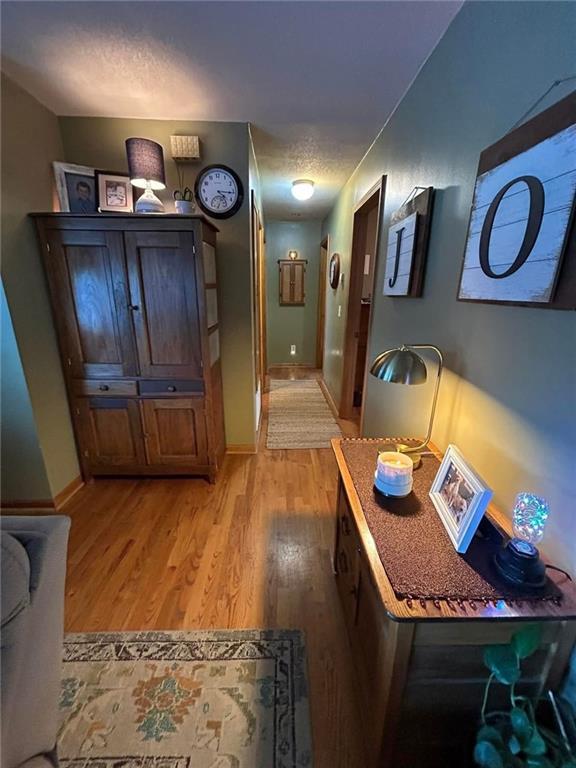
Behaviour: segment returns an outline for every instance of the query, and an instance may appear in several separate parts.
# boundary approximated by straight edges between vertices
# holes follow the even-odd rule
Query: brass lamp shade
[[[411,385],[424,384],[427,379],[427,368],[422,358],[412,349],[405,346],[383,352],[374,359],[369,372],[377,378],[385,382]]]

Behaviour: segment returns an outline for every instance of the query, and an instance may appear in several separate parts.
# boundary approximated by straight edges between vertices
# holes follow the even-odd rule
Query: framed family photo
[[[455,445],[449,445],[429,493],[431,499],[457,552],[465,554],[492,496],[492,491],[467,463]]]
[[[54,162],[53,166],[58,197],[61,212],[80,213],[97,213],[95,179],[95,172],[93,168],[62,162]]]
[[[108,212],[131,213],[133,210],[133,190],[130,181],[130,177],[126,174],[108,172],[96,170],[95,175],[96,181],[97,209],[101,212]]]

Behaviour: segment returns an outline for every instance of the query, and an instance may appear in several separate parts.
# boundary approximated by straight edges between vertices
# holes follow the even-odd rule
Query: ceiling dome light
[[[292,195],[298,200],[302,201],[307,200],[311,198],[314,192],[314,182],[309,180],[297,180],[292,183]]]

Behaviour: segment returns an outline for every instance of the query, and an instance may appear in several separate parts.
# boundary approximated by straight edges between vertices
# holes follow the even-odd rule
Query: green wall
[[[3,286],[0,285],[1,321],[1,349],[0,362],[2,374],[1,381],[1,495],[2,502],[28,500],[51,500],[51,492],[40,447],[38,435],[21,361],[6,300]]]
[[[574,509],[576,410],[576,325],[572,312],[456,302],[456,295],[479,153],[506,133],[554,80],[575,72],[576,3],[556,2],[466,3],[368,153],[342,191],[322,230],[330,236],[330,252],[340,251],[346,274],[349,268],[353,206],[384,172],[389,177],[383,220],[383,242],[391,214],[417,185],[437,188],[423,299],[405,299],[382,297],[383,259],[379,259],[369,356],[404,342],[436,343],[445,353],[447,368],[441,391],[433,440],[442,450],[453,441],[495,491],[495,503],[503,510],[510,510],[517,491],[528,490],[544,495],[551,503],[551,517],[543,548],[560,564],[576,572],[576,516]],[[367,435],[424,434],[429,388],[397,388],[370,378],[367,393],[365,429]],[[328,295],[325,379],[335,399],[340,397],[344,319],[336,318],[337,303],[346,304],[347,280],[343,291]],[[567,94],[559,87],[540,109]]]
[[[31,420],[27,418],[20,434],[13,421],[10,433],[4,433],[4,456],[20,450],[18,461],[23,468],[30,467],[28,492],[26,480],[17,480],[20,495],[12,500],[55,496],[79,475],[79,470],[67,401],[41,258],[33,226],[27,215],[32,210],[52,210],[52,161],[65,159],[57,118],[24,90],[2,75],[2,277],[27,386],[40,448],[44,461],[50,492],[45,492],[43,474],[33,476],[32,468],[38,466],[38,452],[32,441]],[[22,403],[29,397],[22,391]]]
[[[267,340],[268,366],[287,363],[316,366],[316,345],[319,271],[321,232],[321,222],[313,220],[297,222],[268,220],[266,227],[266,271],[267,293]],[[298,250],[299,258],[308,261],[305,277],[305,306],[279,306],[279,275],[278,260],[288,258],[288,250]],[[296,344],[296,356],[289,355],[291,344]]]
[[[221,326],[221,347],[224,389],[226,436],[228,444],[255,444],[254,373],[250,362],[252,355],[252,319],[251,310],[249,170],[249,136],[247,123],[200,122],[107,118],[85,118],[61,117],[60,124],[66,161],[108,170],[127,171],[125,138],[139,136],[155,140],[163,145],[168,189],[158,193],[168,211],[173,211],[173,191],[178,185],[175,165],[170,156],[170,134],[197,134],[200,139],[201,161],[187,166],[185,183],[192,187],[196,174],[206,165],[218,162],[230,166],[238,173],[244,184],[245,198],[240,211],[229,219],[215,222],[219,230],[217,256],[219,287],[219,311]]]

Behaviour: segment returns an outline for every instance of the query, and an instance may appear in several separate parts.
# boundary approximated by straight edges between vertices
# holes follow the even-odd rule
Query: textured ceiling
[[[101,2],[30,2],[2,2],[2,69],[58,115],[102,116],[235,121],[250,121],[262,179],[265,215],[276,218],[321,217],[327,213],[337,193],[364,154],[461,6],[461,1],[335,2]],[[303,177],[316,181],[316,193],[310,201],[296,202],[290,194],[291,181]]]

